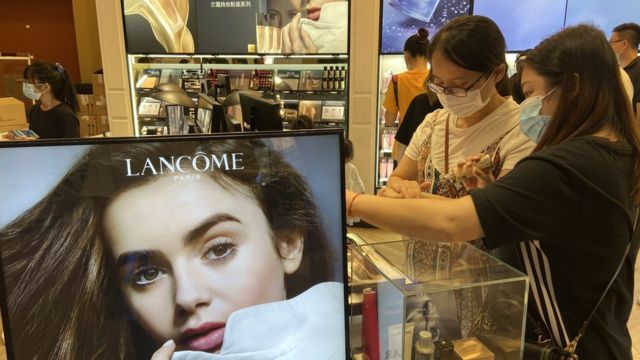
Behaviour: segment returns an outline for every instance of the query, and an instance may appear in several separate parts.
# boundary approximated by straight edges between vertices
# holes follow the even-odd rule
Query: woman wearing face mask
[[[490,249],[514,243],[520,249],[521,261],[531,281],[530,300],[537,322],[527,321],[528,336],[536,329],[558,346],[567,347],[581,331],[583,336],[575,349],[581,360],[602,359],[632,360],[631,341],[627,325],[633,302],[634,264],[639,249],[635,224],[640,196],[640,138],[630,105],[625,96],[615,55],[602,32],[592,26],[583,25],[568,28],[542,42],[523,61],[522,86],[527,100],[521,104],[520,126],[529,137],[538,142],[533,154],[524,159],[507,175],[486,187],[472,191],[470,196],[448,201],[417,199],[403,201],[346,193],[350,216],[357,216],[370,223],[422,239],[451,242],[482,238]],[[595,308],[595,313],[584,332],[581,328]]]
[[[429,51],[431,55],[431,72],[427,87],[437,95],[444,109],[437,110],[427,116],[415,133],[398,167],[391,176],[386,189],[381,192],[382,196],[392,197],[415,198],[426,192],[450,198],[457,198],[468,194],[460,178],[448,176],[459,162],[480,152],[488,155],[493,165],[491,170],[492,176],[499,177],[510,171],[519,160],[530,153],[535,145],[526,138],[518,128],[519,106],[511,98],[503,96],[508,92],[507,66],[505,56],[505,40],[497,25],[488,18],[480,16],[464,16],[452,20],[435,35]]]
[[[74,87],[68,72],[59,64],[52,64],[45,62],[37,61],[25,68],[23,76],[26,80],[23,86],[23,93],[27,97],[37,102],[31,109],[28,115],[29,129],[34,131],[40,139],[67,138],[79,137],[79,121],[76,115],[78,104]]]

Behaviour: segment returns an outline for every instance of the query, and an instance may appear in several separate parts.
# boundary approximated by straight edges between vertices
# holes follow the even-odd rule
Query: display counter
[[[499,260],[467,243],[440,243],[409,240],[398,241],[399,236],[391,234],[385,243],[383,234],[368,230],[348,234],[351,244],[349,249],[350,303],[350,336],[352,356],[357,357],[364,352],[370,358],[391,359],[520,359],[525,323],[528,285],[527,277]]]

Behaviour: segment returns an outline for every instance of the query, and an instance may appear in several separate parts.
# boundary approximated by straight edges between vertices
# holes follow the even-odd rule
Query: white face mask
[[[483,86],[477,89],[467,91],[466,96],[460,97],[449,94],[437,94],[439,100],[444,108],[459,118],[463,118],[469,116],[482,109],[488,104],[491,99],[491,96],[484,100],[483,101],[481,92],[493,76],[493,73],[485,82]]]
[[[42,94],[42,93],[37,91],[36,89],[36,85],[34,84],[29,84],[25,82],[24,84],[23,82],[23,94],[28,98],[37,101],[39,100]]]

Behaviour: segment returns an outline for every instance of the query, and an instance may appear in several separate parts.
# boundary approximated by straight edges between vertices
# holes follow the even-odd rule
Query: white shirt
[[[349,190],[358,193],[364,193],[365,191],[364,183],[363,182],[356,167],[350,161],[345,164],[345,187]]]
[[[512,170],[517,162],[531,153],[536,146],[522,132],[519,127],[520,106],[510,98],[492,113],[481,121],[468,128],[456,128],[457,117],[445,109],[439,109],[427,115],[425,119],[415,132],[405,154],[414,161],[418,161],[423,142],[429,134],[433,122],[435,124],[434,133],[432,137],[431,150],[431,155],[435,168],[444,174],[445,162],[445,129],[446,121],[449,121],[449,168],[455,167],[458,161],[467,159],[477,154],[511,130],[500,142],[499,155],[503,162],[502,170]]]
[[[346,357],[344,287],[342,283],[334,282],[324,282],[313,287],[292,299],[277,302],[262,304],[238,310],[229,317],[226,325],[223,345],[219,355],[202,352],[182,351],[174,353],[172,360],[295,360],[303,359],[314,360],[342,360]]]

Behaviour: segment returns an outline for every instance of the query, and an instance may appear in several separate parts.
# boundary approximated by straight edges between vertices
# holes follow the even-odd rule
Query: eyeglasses
[[[621,39],[617,40],[615,40],[607,41],[611,44],[619,42],[626,41],[626,39]]]
[[[459,97],[465,97],[470,89],[474,87],[484,76],[483,73],[479,78],[466,88],[458,87],[444,87],[440,85],[435,84],[432,80],[427,80],[427,87],[432,91],[437,94],[445,94],[454,96]]]

